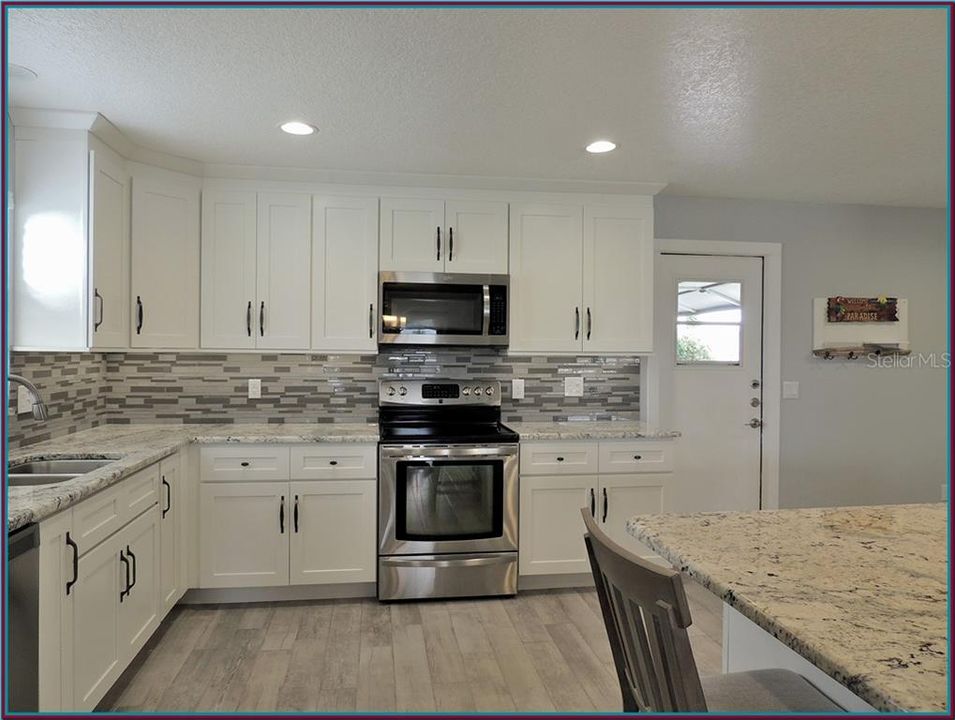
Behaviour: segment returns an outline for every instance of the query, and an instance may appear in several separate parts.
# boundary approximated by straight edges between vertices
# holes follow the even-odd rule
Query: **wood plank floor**
[[[181,606],[173,610],[148,644],[100,704],[98,710],[139,712],[160,711],[620,711],[620,694],[596,595],[591,588],[520,593],[516,598],[382,604],[370,599],[209,606]],[[721,672],[721,604],[717,598],[692,582],[686,582],[694,620],[689,634],[702,675]]]

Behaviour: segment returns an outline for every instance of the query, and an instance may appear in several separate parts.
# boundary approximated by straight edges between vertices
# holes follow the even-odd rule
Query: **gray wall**
[[[942,367],[872,368],[863,361],[825,361],[812,357],[811,298],[835,295],[888,295],[909,298],[912,354],[948,352],[947,233],[945,210],[792,203],[660,196],[655,199],[655,237],[660,238],[783,243],[782,314],[782,379],[800,381],[800,398],[782,400],[780,475],[780,506],[789,507],[937,501],[946,478],[947,437],[946,404],[948,371]]]

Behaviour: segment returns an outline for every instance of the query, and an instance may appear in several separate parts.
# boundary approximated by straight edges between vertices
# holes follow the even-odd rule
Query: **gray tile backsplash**
[[[12,371],[24,374],[39,385],[50,405],[51,421],[40,424],[28,415],[10,418],[10,446],[26,445],[60,434],[104,423],[271,422],[375,422],[377,418],[377,386],[381,377],[443,377],[499,380],[503,383],[502,408],[505,421],[553,421],[571,417],[592,419],[637,418],[639,411],[639,359],[634,357],[556,356],[516,356],[497,349],[388,350],[376,355],[272,354],[174,352],[85,354],[53,353],[11,353]],[[585,378],[584,397],[564,398],[564,377],[579,374]],[[525,400],[512,400],[510,379],[525,378]],[[262,399],[247,399],[248,378],[262,379]]]

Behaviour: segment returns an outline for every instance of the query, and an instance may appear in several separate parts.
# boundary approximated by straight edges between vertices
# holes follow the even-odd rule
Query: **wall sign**
[[[892,297],[866,298],[837,296],[828,298],[827,307],[827,319],[829,323],[848,322],[898,322],[898,298]]]

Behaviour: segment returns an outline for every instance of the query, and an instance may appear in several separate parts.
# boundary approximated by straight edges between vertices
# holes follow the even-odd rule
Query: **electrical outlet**
[[[782,386],[782,395],[783,399],[795,399],[799,398],[799,381],[783,381]]]
[[[248,399],[261,399],[261,379],[248,379]]]
[[[32,410],[34,402],[33,397],[27,389],[21,385],[17,385],[17,414],[21,414],[32,413]]]
[[[584,378],[581,376],[571,376],[569,377],[565,377],[564,384],[564,393],[565,397],[582,397],[584,393]]]
[[[525,399],[525,381],[522,379],[512,379],[512,399]]]

